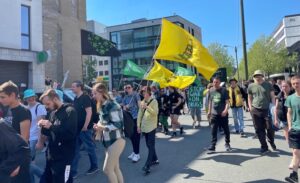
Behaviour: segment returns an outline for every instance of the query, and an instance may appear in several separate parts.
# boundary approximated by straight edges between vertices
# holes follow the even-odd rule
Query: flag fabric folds
[[[127,63],[123,71],[123,74],[126,75],[130,76],[134,76],[140,79],[143,79],[144,75],[146,72],[145,70],[137,65],[132,61],[131,60],[127,60]]]
[[[172,23],[165,19],[162,19],[162,28],[160,44],[154,56],[154,59],[158,59],[171,61],[175,61],[194,66],[197,70],[200,74],[201,73],[208,81],[218,68],[217,64],[206,48],[195,38],[185,30],[177,25]]]
[[[180,76],[193,76],[195,75],[192,70],[182,67],[178,66],[175,71],[175,75]],[[196,85],[201,85],[200,81],[198,81],[200,80],[196,78],[194,82]]]
[[[192,76],[178,76],[157,62],[155,61],[154,65],[145,78],[145,80],[151,80],[156,82],[159,83],[161,88],[164,88],[170,86],[175,87],[181,89],[185,88],[192,84],[196,78],[196,75]]]
[[[120,52],[119,51],[116,47],[114,43],[99,36],[91,32],[85,30],[81,30],[81,47],[82,55],[88,55],[107,56],[120,56]]]

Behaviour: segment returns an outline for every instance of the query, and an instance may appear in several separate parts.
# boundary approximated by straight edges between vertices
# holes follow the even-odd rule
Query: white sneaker
[[[135,154],[133,151],[128,157],[128,159],[131,159],[132,160]]]
[[[140,155],[138,154],[134,154],[134,155],[132,159],[133,162],[135,163],[139,161],[140,159]]]

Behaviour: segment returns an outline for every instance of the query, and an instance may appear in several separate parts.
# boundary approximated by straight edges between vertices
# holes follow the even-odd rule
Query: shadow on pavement
[[[187,174],[184,178],[184,179],[197,178],[198,178],[204,175],[204,173],[198,171],[187,167],[183,169],[184,170],[179,173]]]

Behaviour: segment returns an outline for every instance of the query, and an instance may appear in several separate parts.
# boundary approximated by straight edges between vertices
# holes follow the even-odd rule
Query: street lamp
[[[237,46],[224,45],[225,48],[234,48],[235,52],[236,66],[237,72],[236,70],[238,79],[239,82],[239,70],[238,63],[237,50]]]

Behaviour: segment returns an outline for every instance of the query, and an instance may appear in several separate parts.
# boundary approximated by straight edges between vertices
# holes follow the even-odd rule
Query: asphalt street
[[[288,167],[291,157],[290,151],[281,131],[276,133],[276,140],[277,150],[271,152],[264,156],[259,155],[260,146],[258,139],[253,139],[254,131],[250,115],[247,112],[244,117],[246,126],[245,131],[248,137],[242,138],[238,135],[233,133],[233,120],[230,116],[231,140],[231,145],[233,149],[231,152],[226,152],[224,146],[225,143],[223,135],[218,134],[218,144],[216,148],[216,152],[212,154],[207,152],[206,149],[210,144],[211,137],[209,128],[205,115],[202,115],[203,121],[200,128],[192,129],[192,118],[188,115],[182,115],[179,120],[185,126],[185,134],[176,138],[171,138],[165,135],[158,130],[156,142],[156,149],[160,164],[152,168],[150,174],[145,176],[141,170],[147,158],[147,150],[144,137],[141,140],[140,150],[141,160],[137,163],[133,163],[126,158],[132,151],[131,142],[127,140],[125,149],[120,158],[121,169],[126,183],[209,183],[213,182],[232,183],[276,183],[283,182],[285,176],[289,175]],[[82,151],[82,157],[79,164],[79,177],[73,182],[78,183],[108,183],[107,179],[105,175],[102,171],[102,167],[105,155],[105,148],[97,141],[97,152],[99,159],[99,166],[101,170],[97,174],[86,176],[85,173],[89,168],[90,164],[86,152]],[[39,153],[37,157],[37,164],[43,166],[45,161],[43,153]]]

